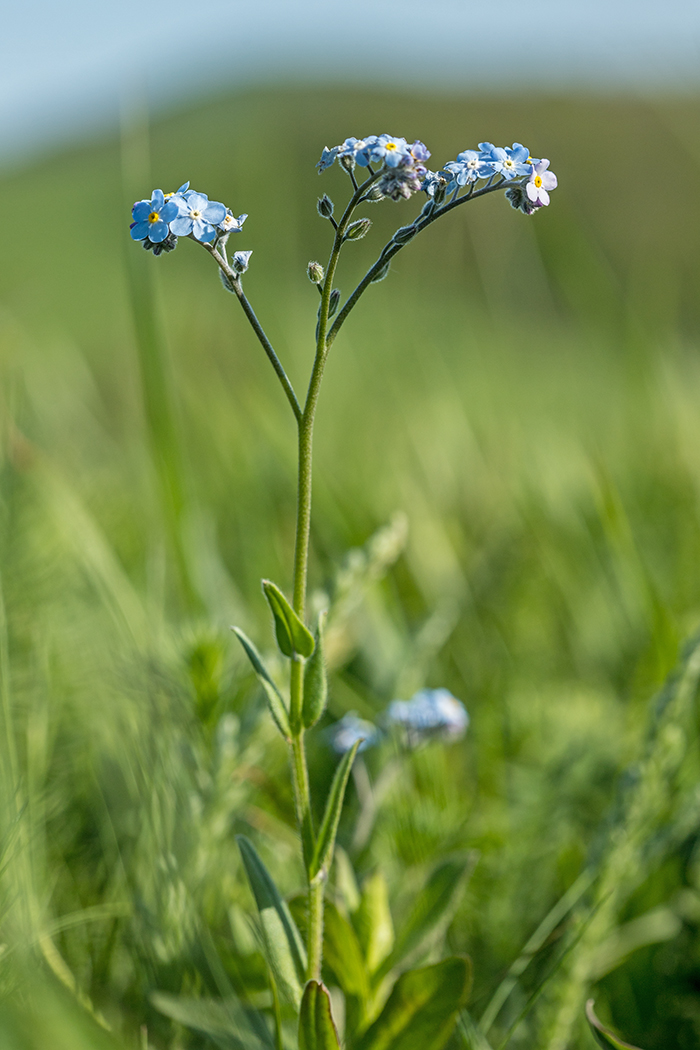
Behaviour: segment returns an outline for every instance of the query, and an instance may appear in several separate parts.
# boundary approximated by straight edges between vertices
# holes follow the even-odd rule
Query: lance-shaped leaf
[[[326,803],[324,814],[318,835],[310,869],[310,878],[314,877],[322,868],[328,871],[332,862],[334,846],[348,779],[352,765],[361,741],[358,740],[342,758],[336,770]]]
[[[356,1044],[355,1050],[442,1050],[449,1039],[457,1019],[458,1012],[465,1006],[471,989],[472,971],[470,960],[466,957],[452,957],[434,965],[406,972],[397,981],[382,1012]]]
[[[214,1000],[178,997],[162,992],[153,992],[150,996],[151,1001],[159,1012],[183,1025],[207,1036],[223,1050],[273,1050],[273,1044],[263,1017],[243,1007],[239,1000],[232,998],[218,1001]]]
[[[595,1038],[599,1045],[607,1050],[638,1050],[640,1049],[624,1041],[618,1037],[609,1029],[602,1025],[594,1011],[594,999],[589,999],[586,1004],[585,1010],[587,1019]]]
[[[268,580],[263,580],[262,585],[264,593],[273,615],[278,646],[283,654],[289,658],[297,654],[305,658],[311,657],[314,649],[314,640],[313,636],[294,610],[281,590],[272,582]]]
[[[326,707],[328,692],[327,675],[323,642],[323,635],[326,613],[322,612],[319,616],[317,628],[315,635],[315,648],[304,669],[304,678],[302,720],[305,728],[310,728],[318,722]]]
[[[281,995],[298,1007],[301,998],[307,965],[304,946],[288,907],[279,893],[275,884],[253,845],[245,836],[239,835],[237,841],[260,916],[262,934],[266,957]]]
[[[422,947],[430,945],[445,929],[454,913],[467,878],[473,867],[474,856],[446,860],[436,868],[415,900],[411,911],[398,936],[393,950],[381,968],[381,973],[385,974],[404,958],[420,951]]]
[[[241,629],[233,626],[231,628],[241,643],[265,692],[271,714],[278,728],[287,741],[291,740],[291,734],[288,711],[282,696],[265,667],[258,651],[254,644]]]
[[[332,1015],[330,997],[327,989],[320,981],[310,980],[305,987],[300,1010],[298,1036],[299,1050],[340,1050],[340,1043]]]

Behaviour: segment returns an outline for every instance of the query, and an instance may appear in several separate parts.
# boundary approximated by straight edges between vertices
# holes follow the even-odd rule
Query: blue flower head
[[[319,170],[319,174],[321,173],[331,166],[332,166],[336,159],[340,147],[334,147],[332,148],[324,147],[321,157],[316,166]]]
[[[227,208],[226,213],[223,218],[218,224],[218,228],[225,233],[240,232],[247,217],[248,217],[246,212],[235,218],[231,210]]]
[[[224,205],[218,202],[210,202],[206,195],[190,190],[183,193],[178,193],[174,195],[169,203],[175,202],[178,210],[170,225],[171,231],[177,236],[184,236],[193,235],[195,239],[201,242],[209,242],[215,239],[216,233],[215,226],[222,222],[226,215],[226,209]]]
[[[530,174],[530,157],[529,150],[520,143],[514,143],[512,149],[497,147],[487,142],[478,144],[480,149],[484,155],[484,159],[492,165],[494,172],[500,173],[509,179]]]
[[[466,150],[461,152],[457,156],[457,162],[461,165],[466,177],[465,181],[462,185],[473,182],[481,178],[488,178],[496,172],[492,161],[490,152],[471,150]]]
[[[437,736],[448,739],[457,739],[465,734],[469,724],[469,716],[463,704],[444,688],[438,689],[425,689],[418,692],[408,701],[396,700],[391,703],[387,711],[388,722],[405,730],[409,743],[414,746],[431,737]]]
[[[165,240],[169,232],[169,224],[178,214],[178,206],[171,197],[167,202],[161,189],[155,189],[151,199],[139,201],[134,204],[132,210],[133,221],[130,226],[131,236],[133,240],[144,240],[148,238],[152,244],[157,244]]]
[[[370,161],[383,161],[387,167],[394,168],[400,165],[409,153],[409,147],[406,139],[383,134],[378,137],[374,143],[369,146],[368,154]]]
[[[338,753],[343,754],[350,750],[357,741],[361,740],[359,751],[363,751],[377,743],[380,737],[380,732],[374,724],[360,718],[353,712],[349,712],[329,729],[329,733],[333,749]]]

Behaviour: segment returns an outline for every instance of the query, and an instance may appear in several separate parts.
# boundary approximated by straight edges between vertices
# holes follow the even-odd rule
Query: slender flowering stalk
[[[436,172],[427,168],[430,152],[422,141],[384,134],[347,138],[340,145],[324,149],[317,166],[320,174],[337,164],[349,177],[352,191],[340,218],[329,195],[323,194],[318,203],[318,215],[330,224],[332,241],[327,263],[309,262],[306,274],[319,293],[314,357],[305,398],[301,402],[281,362],[243,290],[242,280],[251,263],[251,249],[226,254],[229,237],[241,233],[247,214],[236,217],[230,208],[184,185],[170,195],[154,189],[150,199],[135,202],[132,212],[131,236],[156,255],[173,250],[181,237],[200,243],[218,266],[224,289],[234,294],[271,364],[289,404],[297,426],[298,456],[297,503],[291,602],[272,581],[263,581],[263,589],[273,615],[277,645],[289,662],[289,701],[275,684],[254,644],[236,627],[237,634],[264,689],[275,722],[288,744],[299,831],[307,882],[306,976],[312,989],[321,976],[325,885],[331,864],[340,811],[351,766],[357,751],[379,740],[379,728],[349,714],[337,724],[331,743],[341,758],[318,830],[314,828],[304,735],[322,716],[327,694],[321,619],[312,635],[305,622],[311,517],[313,440],[316,411],[329,351],[343,325],[369,286],[387,277],[393,258],[430,225],[462,205],[503,189],[511,205],[530,215],[548,205],[557,179],[548,169],[549,161],[537,159],[520,142],[507,149],[483,141],[477,149],[465,148]],[[355,215],[358,206],[383,200],[407,201],[419,193],[426,195],[417,216],[399,226],[344,304],[334,281],[344,246],[366,237],[372,225],[368,217]],[[467,729],[468,717],[461,703],[444,690],[421,691],[408,701],[395,701],[387,713],[387,724],[403,730],[411,747],[429,737],[457,738]],[[254,890],[263,862],[252,859],[250,842],[241,849]],[[297,968],[303,964],[292,933],[290,943]],[[269,957],[271,975],[275,972],[276,960]]]

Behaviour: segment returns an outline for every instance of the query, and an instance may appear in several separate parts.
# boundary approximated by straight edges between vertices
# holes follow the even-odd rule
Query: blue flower
[[[427,171],[421,184],[421,189],[438,204],[442,203],[450,188],[454,188],[454,182],[451,181],[451,173]]]
[[[237,217],[234,217],[232,211],[227,208],[225,216],[218,224],[219,229],[226,233],[239,232],[242,228],[243,224],[248,216],[244,213]]]
[[[457,161],[462,167],[466,174],[466,180],[462,185],[473,182],[480,178],[487,178],[496,172],[489,153],[482,152],[474,150],[465,150],[457,155]]]
[[[485,159],[493,166],[494,172],[500,173],[509,179],[519,176],[530,174],[530,158],[529,149],[518,143],[514,143],[512,149],[497,147],[490,143],[479,143],[479,148],[485,155]]]
[[[374,143],[369,146],[368,154],[370,161],[383,161],[387,167],[395,168],[400,165],[409,154],[409,147],[407,141],[403,138],[394,137],[384,133],[378,137]],[[361,162],[358,154],[358,164]]]
[[[353,712],[349,712],[333,726],[329,730],[332,746],[337,753],[343,754],[350,750],[357,741],[361,740],[359,751],[363,751],[376,743],[380,737],[380,732],[374,724],[360,718]]]
[[[430,158],[431,154],[427,148],[420,140],[416,140],[409,148],[409,152],[414,161],[421,165],[425,161]]]
[[[331,166],[332,166],[336,159],[340,147],[334,147],[332,148],[324,147],[321,157],[316,166],[319,170],[319,174],[321,173]]]
[[[207,196],[190,190],[184,193],[174,195],[169,203],[175,202],[179,212],[170,224],[171,231],[177,236],[186,236],[192,234],[197,241],[204,242],[210,242],[216,237],[215,225],[220,224],[226,215],[226,209],[223,204],[209,201]]]
[[[147,238],[154,244],[164,241],[169,232],[169,224],[178,214],[178,205],[171,199],[167,201],[161,189],[155,189],[150,200],[144,200],[134,203],[132,210],[131,237],[135,240],[143,240]]]
[[[387,713],[387,722],[401,727],[406,731],[410,745],[414,745],[432,736],[441,736],[450,739],[457,739],[465,733],[469,724],[469,716],[463,704],[444,688],[437,689],[425,689],[418,692],[408,701],[396,700],[390,704]]]

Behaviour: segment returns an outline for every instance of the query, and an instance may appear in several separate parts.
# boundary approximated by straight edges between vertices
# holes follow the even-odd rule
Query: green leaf
[[[435,869],[415,901],[411,912],[398,937],[393,951],[382,967],[382,972],[386,973],[405,957],[438,937],[446,928],[458,903],[467,877],[473,866],[474,857],[455,858],[445,861]]]
[[[299,1050],[340,1050],[340,1043],[332,1015],[330,997],[327,989],[320,981],[310,980],[306,985],[302,999],[299,1020]]]
[[[159,1012],[185,1026],[209,1037],[223,1050],[272,1050],[273,1045],[263,1018],[245,1009],[237,999],[211,1000],[179,997],[156,991],[150,994],[151,1002]]]
[[[472,969],[470,960],[466,957],[453,957],[434,965],[405,972],[397,981],[381,1014],[355,1045],[355,1050],[442,1050],[451,1035],[459,1012],[466,1004],[471,987]]]
[[[323,632],[327,613],[323,612],[319,615],[317,629],[315,635],[315,648],[304,669],[304,678],[302,720],[305,728],[310,728],[318,722],[326,707],[328,692],[327,675],[323,643]]]
[[[291,738],[291,732],[287,708],[281,694],[274,683],[263,663],[259,653],[253,642],[238,627],[232,626],[231,629],[236,635],[243,647],[265,692],[271,714],[278,728],[288,742]]]
[[[245,836],[240,835],[236,838],[260,916],[265,954],[281,995],[298,1007],[301,997],[306,971],[306,953],[300,935],[289,910],[253,845]]]
[[[331,901],[326,901],[324,921],[324,962],[333,972],[338,984],[346,996],[356,996],[364,1002],[370,997],[369,979],[360,943],[352,926]]]
[[[281,652],[288,657],[297,655],[307,658],[312,655],[315,643],[312,634],[303,623],[282,592],[275,584],[268,580],[262,580],[262,587],[274,618],[276,638]]]
[[[390,953],[394,943],[394,930],[388,902],[388,890],[386,881],[381,871],[377,871],[363,880],[359,907],[353,917],[353,923],[364,951],[365,958],[369,972],[373,974]]]
[[[599,1045],[607,1050],[638,1050],[640,1049],[620,1039],[609,1029],[602,1025],[594,1011],[594,999],[589,999],[586,1004],[585,1010],[587,1019],[595,1038]]]
[[[329,870],[332,862],[334,846],[348,779],[352,765],[361,741],[358,740],[348,752],[342,758],[336,770],[326,803],[324,814],[318,835],[310,869],[310,878],[314,877],[321,869]]]

